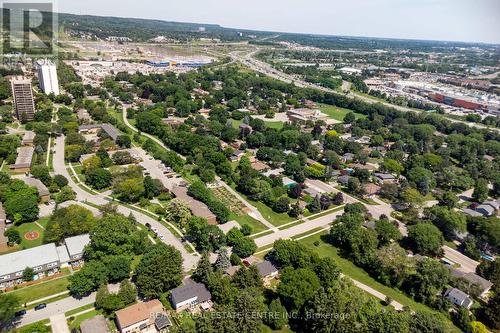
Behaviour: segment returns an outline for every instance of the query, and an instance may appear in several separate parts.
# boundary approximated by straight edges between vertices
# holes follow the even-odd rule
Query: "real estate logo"
[[[53,1],[45,1],[41,2],[31,1],[29,2],[0,0],[2,12],[0,17],[1,21],[1,30],[2,42],[0,46],[0,51],[3,56],[27,56],[35,58],[40,57],[54,56],[56,52],[57,32],[58,32],[57,19],[57,13],[54,12],[55,4]]]

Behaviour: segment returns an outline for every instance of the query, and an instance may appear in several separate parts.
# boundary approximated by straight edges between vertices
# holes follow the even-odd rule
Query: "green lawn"
[[[238,216],[233,213],[231,213],[230,220],[234,220],[239,224],[242,226],[245,224],[251,225],[252,229],[252,233],[255,233],[263,231],[268,229],[267,227],[257,220],[248,215],[242,215]]]
[[[264,120],[265,123],[268,128],[274,128],[279,130],[279,129],[283,128],[283,122],[277,121],[270,121]],[[238,128],[239,126],[242,122],[242,120],[239,120],[231,119],[233,126],[233,127]]]
[[[24,223],[20,225],[15,227],[18,230],[21,237],[21,245],[20,243],[22,249],[26,249],[42,245],[43,244],[44,230],[37,225],[33,221],[29,223]],[[38,232],[39,236],[36,240],[28,240],[23,236],[29,232]],[[46,226],[48,219],[47,218],[41,219],[39,221],[41,225]]]
[[[326,232],[317,234],[299,241],[308,247],[315,250],[321,257],[329,257],[333,258],[343,273],[348,276],[390,297],[394,300],[414,310],[438,313],[437,311],[433,310],[422,303],[418,303],[401,292],[390,287],[383,285],[368,275],[368,273],[355,265],[350,261],[340,256],[338,248],[335,247],[325,242]],[[315,241],[319,241],[319,246],[314,245]]]
[[[275,226],[279,226],[286,223],[291,222],[297,220],[291,217],[286,213],[277,213],[273,211],[270,207],[261,202],[254,201],[250,199],[246,195],[242,193],[237,191],[235,184],[231,184],[230,186],[249,202],[253,206],[262,214],[265,219]]]
[[[99,311],[95,310],[91,310],[93,311],[90,311],[75,317],[74,318],[73,320],[69,320],[68,318],[68,325],[71,331],[72,331],[79,328],[82,321],[92,318],[100,314]]]
[[[12,294],[17,296],[21,304],[22,304],[52,295],[62,292],[67,291],[67,287],[69,283],[67,276],[60,278],[25,287],[11,292]]]
[[[334,106],[326,104],[320,104],[319,107],[322,112],[326,114],[331,118],[340,121],[342,123],[344,118],[347,113],[352,112],[352,110],[341,108]],[[366,117],[365,115],[357,113],[355,113],[355,115],[356,119],[364,117]]]

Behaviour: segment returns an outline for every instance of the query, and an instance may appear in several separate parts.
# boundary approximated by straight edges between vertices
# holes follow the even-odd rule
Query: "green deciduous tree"
[[[182,265],[183,261],[180,252],[171,246],[161,243],[153,246],[144,254],[136,269],[134,277],[139,293],[144,297],[149,299],[158,297],[163,293],[178,286],[182,280]]]

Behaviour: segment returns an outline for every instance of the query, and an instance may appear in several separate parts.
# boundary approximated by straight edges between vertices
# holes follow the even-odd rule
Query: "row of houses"
[[[0,289],[12,287],[23,282],[22,276],[23,272],[27,267],[32,268],[35,274],[34,280],[37,280],[46,276],[50,276],[59,272],[60,268],[69,265],[80,265],[83,255],[85,246],[90,243],[90,238],[88,234],[84,234],[65,239],[61,246],[54,243],[50,243],[24,250],[6,254],[0,256]]]
[[[116,326],[121,333],[167,332],[172,323],[168,313],[160,301],[156,299],[145,302],[137,303],[116,312]],[[195,282],[188,277],[182,285],[170,291],[169,300],[173,309],[178,313],[184,311],[189,311],[193,313],[197,313],[201,311],[210,311],[213,305],[211,298],[211,294],[204,284]],[[250,257],[245,264],[249,266],[251,261],[255,265],[259,273],[265,284],[272,279],[277,277],[279,273],[278,268],[269,261],[256,262],[256,258]],[[104,318],[96,317],[82,324],[81,329],[82,333],[97,332],[91,330],[99,327],[103,328],[105,323]],[[226,274],[232,276],[241,266],[231,266],[226,270]]]

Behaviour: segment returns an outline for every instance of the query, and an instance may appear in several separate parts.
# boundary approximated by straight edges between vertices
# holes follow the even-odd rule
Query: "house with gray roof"
[[[23,177],[22,180],[28,185],[36,188],[38,192],[39,197],[40,197],[42,202],[47,202],[50,198],[50,192],[46,186],[38,179],[31,177]]]
[[[468,309],[472,306],[473,302],[469,295],[460,290],[456,288],[450,288],[445,291],[444,297],[451,301],[454,305],[462,307]]]
[[[260,276],[265,279],[268,278],[272,278],[276,277],[279,273],[278,269],[274,264],[267,260],[255,264]]]
[[[76,236],[70,237],[65,239],[65,244],[69,258],[71,262],[78,261],[82,259],[84,253],[84,249],[90,242],[90,234],[83,234]]]
[[[51,243],[20,251],[10,253],[0,256],[0,288],[2,289],[22,282],[22,274],[25,268],[28,267],[33,268],[36,278],[44,276],[46,274],[50,275],[56,273],[59,269],[61,265],[60,259],[54,243]]]
[[[207,289],[204,284],[195,282],[189,279],[184,285],[176,288],[171,291],[170,300],[173,307],[178,312],[186,309],[190,309],[204,303],[211,305],[211,294]]]
[[[479,293],[478,297],[484,298],[488,293],[493,285],[493,283],[476,274],[472,272],[465,273],[457,269],[450,267],[450,273],[452,277],[462,279],[469,283],[469,287],[474,287],[478,289]]]

